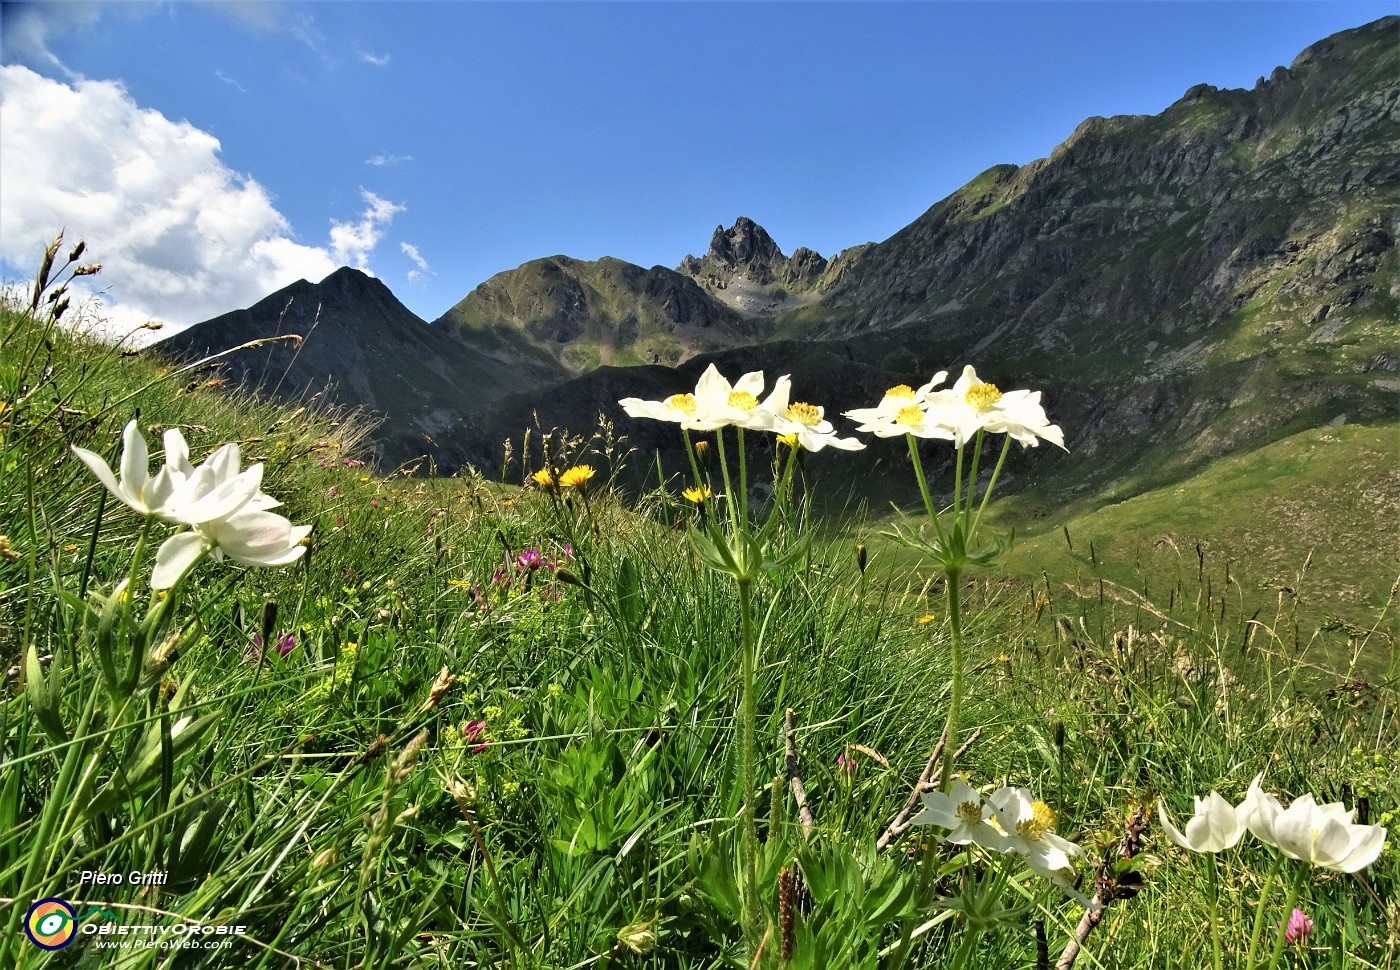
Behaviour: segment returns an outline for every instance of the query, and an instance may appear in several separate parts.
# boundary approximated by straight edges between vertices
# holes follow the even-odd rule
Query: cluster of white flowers
[[[172,524],[191,527],[168,538],[158,550],[150,586],[157,590],[170,588],[207,553],[220,560],[224,555],[246,565],[273,566],[291,563],[304,553],[311,526],[293,526],[287,518],[269,511],[281,504],[260,490],[263,468],[259,463],[242,470],[238,444],[224,444],[197,467],[190,463],[188,446],[178,429],[164,432],[165,460],[154,476],[150,474],[148,445],[133,419],[124,429],[119,478],[99,455],[75,446],[71,449],[117,499],[141,515]]]
[[[788,376],[779,377],[766,398],[759,400],[765,384],[763,371],[747,372],[732,386],[712,363],[702,375],[692,393],[678,393],[658,402],[627,397],[619,402],[629,416],[678,423],[685,430],[709,431],[728,426],[794,436],[804,449],[818,451],[828,446],[849,450],[861,449],[865,445],[853,438],[838,438],[831,423],[824,419],[824,408],[802,402],[790,402],[791,386]]]
[[[1073,859],[1085,856],[1080,847],[1055,833],[1056,814],[1045,802],[1034,799],[1026,788],[1002,787],[983,799],[979,791],[961,780],[955,780],[947,793],[935,791],[922,794],[924,809],[910,820],[910,825],[931,825],[948,830],[942,840],[959,845],[974,844],[988,851],[1020,856],[1035,873],[1077,896],[1073,889]]]
[[[935,389],[947,379],[947,371],[941,371],[917,390],[905,385],[899,385],[888,390],[877,406],[845,412],[846,416],[861,423],[856,431],[884,438],[908,434],[917,437],[950,440],[959,448],[982,431],[1006,434],[1021,444],[1034,447],[1042,439],[1064,448],[1063,433],[1058,426],[1050,424],[1040,401],[1041,392],[1024,390],[1001,392],[995,385],[981,381],[969,364],[951,388]]]
[[[1388,832],[1384,826],[1355,824],[1355,810],[1347,810],[1341,802],[1319,805],[1312,794],[1304,794],[1285,809],[1278,797],[1262,790],[1262,772],[1254,778],[1243,801],[1235,807],[1213,790],[1204,798],[1195,795],[1195,813],[1182,832],[1169,820],[1164,803],[1158,799],[1158,816],[1164,831],[1174,844],[1194,852],[1217,852],[1236,846],[1246,830],[1287,857],[1318,867],[1344,872],[1356,872],[1371,864],[1381,854]]]
[[[960,447],[982,431],[1006,434],[1022,444],[1035,447],[1042,438],[1064,449],[1062,429],[1049,423],[1037,391],[1018,390],[1002,393],[995,385],[981,381],[970,364],[951,388],[937,389],[949,376],[943,370],[917,390],[903,384],[889,389],[875,407],[845,411],[845,416],[860,423],[856,431],[884,438],[906,435],[947,440]],[[707,431],[730,426],[794,436],[803,449],[817,451],[829,446],[854,451],[865,446],[856,438],[838,438],[822,407],[790,400],[791,384],[787,375],[779,378],[766,398],[759,400],[765,386],[762,370],[745,374],[732,386],[711,363],[691,393],[679,393],[657,402],[628,397],[619,402],[629,416],[677,423],[685,430]]]

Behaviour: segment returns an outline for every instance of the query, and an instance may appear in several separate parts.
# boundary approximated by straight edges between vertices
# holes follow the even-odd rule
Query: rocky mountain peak
[[[711,239],[707,256],[718,264],[731,268],[758,266],[770,269],[774,263],[785,260],[785,256],[765,229],[748,217],[740,216],[728,231],[721,225],[716,227]]]

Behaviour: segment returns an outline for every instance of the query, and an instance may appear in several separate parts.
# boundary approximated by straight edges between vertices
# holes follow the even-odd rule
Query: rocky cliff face
[[[714,230],[707,253],[702,259],[688,254],[677,268],[679,272],[695,280],[709,295],[740,313],[751,317],[776,314],[812,302],[805,296],[819,285],[829,264],[819,253],[801,246],[789,257],[785,255],[764,228],[746,216],[740,216],[728,230],[721,225]]]

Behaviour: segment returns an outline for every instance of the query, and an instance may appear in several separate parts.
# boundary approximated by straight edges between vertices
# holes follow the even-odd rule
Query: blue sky
[[[688,253],[702,253],[715,226],[746,214],[766,227],[786,253],[803,244],[824,253],[887,237],[986,167],[1045,156],[1087,116],[1160,112],[1196,82],[1243,88],[1330,33],[1395,12],[1395,2],[775,3],[266,3],[246,2],[4,3],[0,49],[0,266],[7,278],[28,277],[44,243],[61,224],[102,262],[107,311],[126,324],[151,316],[178,327],[251,302],[303,275],[313,279],[339,264],[359,265],[379,276],[413,311],[431,321],[492,274],[555,253],[674,266]]]

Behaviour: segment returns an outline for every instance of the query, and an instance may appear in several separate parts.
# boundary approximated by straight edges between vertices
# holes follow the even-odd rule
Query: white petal
[[[1379,857],[1387,837],[1387,829],[1380,825],[1351,825],[1353,839],[1349,852],[1332,867],[1344,872],[1356,872],[1371,864]]]
[[[164,434],[164,463],[166,467],[183,476],[187,477],[193,473],[193,468],[189,460],[188,446],[179,429],[169,429]]]
[[[208,550],[207,539],[196,530],[188,530],[172,536],[164,542],[158,550],[150,584],[153,590],[167,589],[173,586],[185,572],[195,564]]]
[[[125,495],[112,471],[104,459],[92,451],[75,446],[70,446],[71,451],[90,469],[109,492],[126,504],[131,505],[131,500]]]
[[[134,419],[125,426],[123,434],[123,450],[120,462],[121,485],[129,495],[139,495],[149,476],[149,456],[146,443]]]

